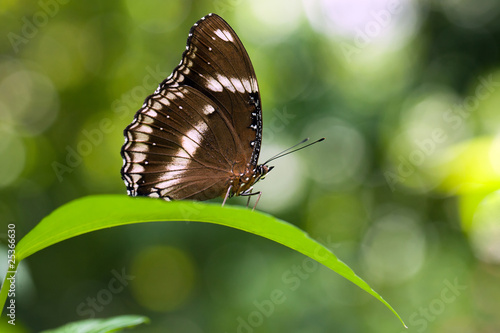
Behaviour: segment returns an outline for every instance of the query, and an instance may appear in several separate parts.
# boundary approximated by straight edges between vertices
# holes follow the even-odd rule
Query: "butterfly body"
[[[236,195],[250,195],[253,185],[273,168],[258,164],[262,135],[262,113],[260,95],[255,73],[245,48],[232,28],[221,18],[214,14],[209,14],[200,20],[191,28],[182,60],[169,77],[161,83],[155,93],[147,98],[142,107],[136,114],[133,121],[124,131],[125,141],[121,151],[124,162],[121,172],[129,195],[157,197],[169,200],[189,199],[196,200],[206,200],[222,196],[226,199]]]
[[[253,189],[253,185],[259,180],[263,178],[272,168],[265,165],[259,165],[255,168],[248,164],[244,172],[238,173],[233,172],[232,176],[230,180],[228,188],[225,190],[229,193],[227,197],[231,197],[235,195],[247,195],[251,194],[251,190]]]

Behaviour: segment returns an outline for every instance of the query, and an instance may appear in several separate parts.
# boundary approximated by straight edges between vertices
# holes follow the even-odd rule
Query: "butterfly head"
[[[255,172],[256,174],[256,178],[254,182],[255,183],[259,181],[259,180],[263,180],[267,174],[268,173],[274,168],[274,166],[270,166],[263,164],[259,165],[258,165]]]

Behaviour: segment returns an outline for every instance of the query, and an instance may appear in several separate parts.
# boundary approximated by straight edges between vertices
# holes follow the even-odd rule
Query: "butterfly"
[[[121,153],[124,162],[121,172],[129,196],[146,196],[171,200],[206,200],[223,196],[223,206],[228,198],[235,196],[247,196],[258,194],[260,199],[260,192],[252,192],[254,184],[274,168],[267,165],[271,159],[262,164],[258,164],[262,138],[262,105],[256,75],[249,57],[242,43],[232,28],[217,14],[209,14],[194,24],[189,33],[186,47],[180,63],[173,71],[146,100],[124,132],[125,140]]]

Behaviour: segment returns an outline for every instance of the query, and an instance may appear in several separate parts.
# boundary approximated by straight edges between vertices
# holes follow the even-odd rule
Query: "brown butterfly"
[[[142,107],[136,114],[133,121],[124,131],[125,141],[121,151],[124,163],[121,172],[130,196],[146,196],[174,200],[186,199],[201,200],[224,197],[223,206],[228,197],[254,195],[252,186],[274,168],[266,164],[272,160],[290,153],[290,149],[259,165],[258,161],[262,138],[262,109],[257,79],[250,59],[242,43],[234,31],[222,18],[215,14],[210,14],[197,21],[189,32],[186,49],[179,64],[168,78],[161,83],[155,92],[146,99]]]

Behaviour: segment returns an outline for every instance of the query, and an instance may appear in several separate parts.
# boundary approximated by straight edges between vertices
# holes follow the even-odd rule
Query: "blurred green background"
[[[500,2],[493,0],[411,1],[286,0],[134,1],[3,0],[0,6],[0,237],[4,254],[8,223],[15,223],[18,240],[56,207],[81,196],[102,193],[126,193],[120,176],[122,132],[144,100],[179,62],[190,26],[211,11],[223,16],[239,35],[248,50],[258,76],[264,110],[264,134],[261,161],[307,137],[326,137],[327,141],[276,161],[274,171],[255,188],[264,192],[257,208],[293,223],[330,248],[393,305],[414,332],[500,332],[500,78]],[[283,247],[253,235],[213,225],[180,223],[173,225],[154,224],[122,227],[81,236],[43,250],[22,263],[17,280],[17,326],[11,327],[4,316],[0,324],[1,332],[36,332],[71,321],[133,313],[149,316],[153,322],[136,332],[403,332],[401,324],[381,303],[332,272]],[[0,259],[0,274],[4,276],[7,258]],[[229,204],[244,204],[244,200],[231,199]]]

